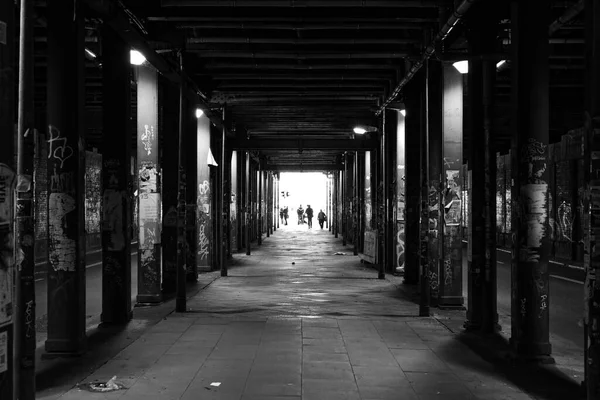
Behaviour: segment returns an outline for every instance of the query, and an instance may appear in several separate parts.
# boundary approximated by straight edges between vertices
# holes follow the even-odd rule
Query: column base
[[[440,296],[438,307],[441,309],[464,310],[467,308],[464,306],[464,298],[461,296]]]
[[[162,294],[141,294],[143,295],[138,295],[137,294],[135,307],[146,306],[150,306],[157,305],[163,302],[163,298]]]
[[[555,360],[551,355],[552,347],[550,343],[538,343],[518,342],[511,337],[508,342],[512,348],[512,354],[511,354],[513,361],[523,363],[555,364]]]
[[[85,335],[76,341],[65,339],[47,339],[45,342],[45,353],[42,353],[41,358],[44,359],[50,359],[70,357],[81,357],[87,350],[87,338]]]
[[[111,318],[105,318],[103,313],[102,315],[101,313],[101,321],[100,326],[107,325],[119,325],[127,323],[133,318],[133,311],[131,310],[128,312],[124,313],[120,313],[116,315]]]

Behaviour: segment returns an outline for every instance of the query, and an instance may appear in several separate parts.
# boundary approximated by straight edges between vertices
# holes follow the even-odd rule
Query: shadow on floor
[[[501,373],[516,386],[525,392],[537,398],[550,400],[577,399],[586,399],[585,390],[579,383],[562,372],[554,365],[537,363],[519,359],[515,357],[511,347],[506,338],[499,334],[485,335],[463,331],[455,337],[484,360],[493,365],[496,371]]]

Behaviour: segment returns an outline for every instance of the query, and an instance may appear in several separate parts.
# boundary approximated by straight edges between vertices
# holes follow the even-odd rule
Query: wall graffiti
[[[148,290],[152,289],[160,284],[160,269],[155,267],[157,262],[156,257],[156,249],[140,249],[139,254],[141,267],[143,278],[144,287]]]
[[[144,147],[144,149],[147,153],[147,155],[151,155],[152,153],[152,146],[154,142],[155,138],[154,127],[153,125],[144,124],[144,129],[140,136],[141,141]]]
[[[404,271],[405,267],[406,260],[405,251],[406,246],[405,241],[406,241],[405,232],[405,224],[402,222],[397,222],[396,248],[396,270]]]
[[[67,230],[70,222],[69,214],[76,209],[75,199],[70,194],[64,193],[51,193],[49,197],[49,236],[51,239],[49,245],[50,250],[49,261],[52,267],[56,271],[75,271],[76,267],[76,242],[68,236]],[[77,215],[72,215],[75,219]]]
[[[61,137],[60,130],[53,126],[49,124],[49,138],[47,141],[49,145],[48,158],[54,158],[60,162],[60,168],[62,169],[66,160],[70,158],[74,155],[74,151],[72,147],[67,144],[67,137]]]
[[[452,287],[453,285],[453,274],[452,261],[449,254],[445,257],[444,262],[444,285],[448,287]]]
[[[5,164],[0,164],[0,326],[11,321],[12,317],[13,303],[14,245],[13,226],[13,215],[14,199],[13,194],[15,181],[15,172]]]
[[[211,220],[210,216],[211,208],[211,188],[208,180],[203,180],[198,186],[198,190],[197,205],[198,209],[197,234],[197,261],[199,265],[205,266],[209,265],[210,259],[210,244]]]
[[[85,229],[86,233],[100,233],[101,199],[102,177],[102,155],[91,152],[86,152],[85,192]]]
[[[110,233],[108,238],[110,238],[107,249],[111,251],[119,251],[125,249],[125,234],[123,212],[124,208],[127,207],[127,193],[124,191],[119,191],[112,189],[107,189],[104,191],[103,230]]]

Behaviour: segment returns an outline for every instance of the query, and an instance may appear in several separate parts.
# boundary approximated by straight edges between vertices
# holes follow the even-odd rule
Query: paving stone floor
[[[172,313],[88,377],[84,381],[106,381],[115,375],[125,389],[107,393],[92,393],[74,387],[60,399],[182,399],[291,400],[380,399],[515,400],[531,398],[497,373],[494,366],[483,360],[455,338],[454,334],[434,318],[418,318],[418,306],[402,297],[390,281],[377,279],[377,273],[353,255],[351,246],[345,246],[327,230],[314,229],[309,232],[305,226],[288,225],[277,231],[249,256],[243,252],[235,255],[228,276],[217,280],[188,301],[189,313]]]

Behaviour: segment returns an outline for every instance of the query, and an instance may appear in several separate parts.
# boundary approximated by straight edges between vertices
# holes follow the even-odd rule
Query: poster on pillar
[[[14,171],[5,164],[0,164],[0,240],[0,275],[0,307],[0,326],[11,322],[12,318],[13,304],[13,299],[14,249],[13,231],[14,227],[13,221],[14,215],[14,200],[13,193],[16,180]]]

